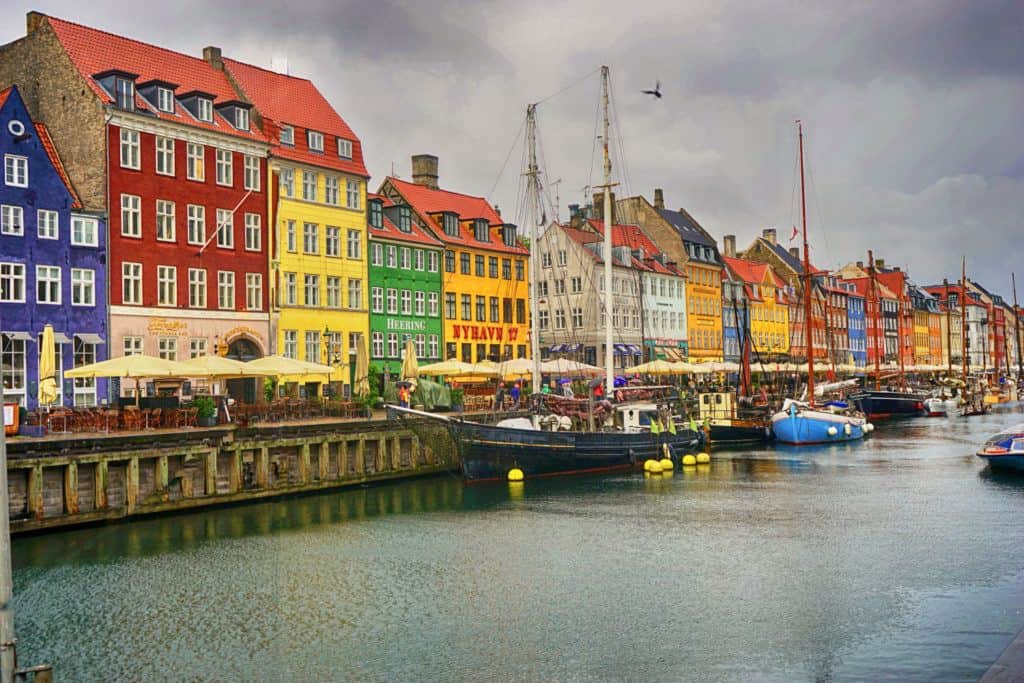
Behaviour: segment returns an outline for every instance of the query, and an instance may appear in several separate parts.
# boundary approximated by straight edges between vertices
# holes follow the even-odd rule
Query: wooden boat
[[[976,455],[988,464],[991,469],[1024,472],[1024,422],[1004,430],[989,438],[977,452]]]

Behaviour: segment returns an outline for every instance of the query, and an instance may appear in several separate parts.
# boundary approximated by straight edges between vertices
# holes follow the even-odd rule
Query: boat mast
[[[949,286],[948,279],[944,278],[943,282],[945,290],[945,300],[947,333],[946,337],[947,353],[947,370],[948,374],[952,375],[952,351],[951,342],[952,338],[951,319],[951,312],[949,304]]]
[[[529,292],[531,316],[531,388],[533,393],[539,393],[541,380],[540,369],[540,352],[537,280],[538,272],[537,256],[539,249],[537,223],[538,212],[536,205],[540,194],[537,162],[536,157],[536,104],[529,104],[527,108],[527,118],[526,122],[528,151],[529,157],[527,175],[526,217],[529,232],[530,246],[529,262],[530,274]]]
[[[612,211],[611,192],[611,161],[609,151],[609,67],[601,66],[602,92],[603,128],[602,139],[604,178],[603,206],[604,240],[603,247],[605,298],[605,379],[606,385],[605,396],[610,397],[614,392],[614,364],[612,318],[614,302],[612,286],[613,282],[612,257],[612,228],[611,215]]]
[[[814,405],[814,360],[812,304],[811,288],[813,282],[810,269],[806,210],[802,122],[798,120],[799,155],[801,190],[801,205],[803,236],[803,256],[805,307],[805,332],[807,348],[808,368],[808,403],[812,408]]]
[[[1022,353],[1021,340],[1020,317],[1018,307],[1015,279],[1015,274],[1011,271],[1011,276],[1013,300],[1013,310],[1015,322],[1015,332],[1016,348],[1018,364],[1018,383],[1024,376],[1024,353]]]
[[[873,252],[868,249],[868,258],[871,288],[875,302],[874,318],[875,356],[875,370],[876,374],[875,389],[880,391],[880,355],[884,353],[884,347],[879,342],[879,336],[881,332],[881,302],[878,288],[874,263]]]
[[[966,282],[965,255],[962,259],[962,274],[960,282],[961,289],[960,293],[961,323],[962,368],[962,379],[966,388],[969,371],[969,361],[967,337],[966,293],[967,295]]]

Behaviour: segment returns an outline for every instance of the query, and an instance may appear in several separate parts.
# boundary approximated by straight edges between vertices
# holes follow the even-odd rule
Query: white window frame
[[[61,305],[62,301],[62,270],[60,266],[50,265],[36,265],[35,271],[36,277],[36,303],[39,305]],[[44,299],[40,297],[40,285],[47,284],[47,295]],[[54,300],[49,297],[52,293],[51,288],[55,285],[56,299]],[[52,277],[55,273],[56,277]]]
[[[287,220],[285,229],[286,245],[286,250],[290,253],[297,253],[297,235],[296,220]]]
[[[311,151],[322,152],[324,151],[324,137],[322,133],[308,129],[307,134],[307,143],[308,147]]]
[[[348,308],[351,310],[358,310],[362,308],[362,280],[357,278],[348,278]]]
[[[157,110],[167,113],[174,113],[175,109],[174,104],[174,94],[172,90],[164,87],[158,86],[157,89]]]
[[[319,226],[317,223],[303,222],[303,254],[311,255],[315,255],[319,254]]]
[[[317,172],[307,171],[302,171],[302,199],[306,201],[316,201],[317,192],[318,176]]]
[[[260,191],[260,185],[261,169],[260,158],[252,155],[244,155],[243,159],[244,169],[244,189],[256,192]]]
[[[326,308],[341,308],[341,276],[326,276]]]
[[[233,187],[233,151],[217,148],[215,156],[216,176],[216,184],[222,186],[229,187]]]
[[[24,236],[24,211],[23,207],[14,205],[2,205],[0,208],[0,214],[2,214],[2,218],[0,218],[0,234],[19,236]]]
[[[282,355],[287,358],[296,359],[298,358],[298,345],[297,330],[284,330],[282,336],[283,341],[282,346]]]
[[[177,270],[175,266],[157,265],[157,307],[177,307]]]
[[[324,203],[336,206],[339,205],[339,200],[340,178],[337,176],[325,174],[324,179]]]
[[[228,209],[216,209],[217,231],[217,246],[221,248],[234,249],[234,215],[232,211]]]
[[[190,204],[187,207],[187,242],[190,244],[201,245],[205,244],[206,236],[205,211],[205,206]]]
[[[234,125],[236,129],[244,131],[249,131],[250,127],[249,122],[249,111],[242,107],[235,107],[235,116]]]
[[[362,251],[361,247],[362,243],[362,235],[361,231],[353,229],[347,229],[347,236],[346,244],[347,250],[347,258],[357,260],[362,260]]]
[[[358,210],[361,204],[361,183],[356,180],[349,179],[346,183],[346,208]]]
[[[156,199],[156,240],[164,242],[176,242],[176,209],[175,202],[168,200]]]
[[[376,313],[384,313],[384,288],[377,286],[371,287],[371,312]]]
[[[221,310],[234,310],[236,306],[235,287],[235,273],[232,271],[218,271],[218,308]]]
[[[197,116],[198,120],[209,123],[213,121],[213,102],[209,98],[201,97],[197,97]]]
[[[320,307],[320,279],[318,274],[304,274],[303,281],[303,304],[307,307]]]
[[[120,166],[127,169],[136,170],[140,170],[140,135],[138,131],[121,128],[119,136],[120,140]]]
[[[341,227],[326,225],[325,228],[325,255],[329,257],[340,257],[340,241]]]
[[[37,237],[40,239],[55,240],[59,239],[59,215],[57,211],[45,209],[37,209]]]
[[[297,273],[293,272],[285,272],[283,276],[285,292],[285,305],[293,306],[297,306]]]
[[[371,266],[383,266],[384,251],[383,245],[379,243],[371,243]]]
[[[155,136],[155,172],[160,175],[170,176],[171,177],[175,176],[175,139],[164,136]]]
[[[263,305],[263,297],[262,274],[258,273],[246,273],[246,309],[252,311],[258,311],[262,309]]]
[[[351,160],[352,158],[353,148],[352,141],[344,138],[338,137],[337,140],[337,152],[339,157],[342,158]]]
[[[29,177],[28,158],[20,155],[4,154],[5,168],[5,185],[13,187],[27,187],[29,182]]]
[[[76,268],[71,268],[71,305],[83,307],[95,307],[96,302],[95,273],[94,269]]]
[[[158,339],[158,357],[162,359],[176,361],[178,353],[178,338],[175,336],[160,336]]]
[[[142,238],[141,219],[141,199],[138,195],[124,194],[120,194],[121,216],[121,235],[125,237]]]
[[[144,354],[144,343],[143,336],[127,335],[122,338],[122,355],[126,356],[139,355]]]
[[[260,252],[262,248],[261,228],[262,229],[260,214],[252,213],[246,213],[244,217],[245,225],[245,251]]]
[[[143,268],[141,263],[135,262],[122,262],[122,303],[126,305],[141,305],[143,301]],[[129,285],[131,289],[126,292]],[[125,296],[127,292],[131,296]]]
[[[280,124],[279,140],[282,145],[294,146],[294,127],[287,124]]]
[[[186,150],[187,154],[186,175],[186,179],[200,182],[205,182],[205,145],[194,143],[187,143]]]
[[[0,262],[0,302],[9,303],[25,303],[26,289],[26,264],[14,262]],[[3,295],[6,289],[6,296]],[[20,291],[20,296],[16,294]]]
[[[71,220],[71,246],[97,247],[98,243],[99,223],[97,219],[81,216],[72,215]]]
[[[189,308],[200,308],[205,309],[207,306],[207,273],[206,269],[198,268],[189,268],[188,272],[189,284]]]

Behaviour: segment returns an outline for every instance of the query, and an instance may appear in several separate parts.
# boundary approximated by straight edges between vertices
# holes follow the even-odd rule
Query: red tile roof
[[[12,90],[13,86],[9,86],[9,87],[0,92],[0,108],[4,105],[9,95]]]
[[[652,239],[639,226],[630,224],[612,224],[612,244],[617,247],[622,246],[628,247],[631,251],[642,250],[645,257],[642,262],[646,269],[662,274],[678,276],[683,276],[682,272],[677,266],[664,264],[651,257],[663,253]],[[603,240],[604,226],[603,221],[588,218],[588,223]]]
[[[604,263],[602,250],[589,249],[586,245],[595,244],[599,244],[603,242],[602,236],[592,232],[580,230],[567,225],[558,225],[557,227],[565,232],[568,237],[584,247],[584,251],[597,263]],[[641,270],[649,270],[645,265],[635,258],[631,258],[632,265]],[[614,257],[612,262],[614,266],[625,267],[629,265]]]
[[[82,205],[77,193],[72,185],[54,144],[45,125],[41,123],[34,123],[35,127],[41,143],[55,169],[72,196],[73,201],[72,208],[77,209],[81,209]],[[2,106],[2,99],[0,99],[0,106]]]
[[[240,88],[264,118],[264,133],[274,144],[274,154],[291,160],[368,177],[360,140],[345,121],[310,80],[275,72],[231,59],[224,58],[225,66]],[[309,150],[305,133],[308,129],[324,134],[324,152]],[[296,128],[294,146],[279,144],[280,124],[287,124]],[[352,159],[337,156],[336,136],[352,141]]]
[[[382,228],[376,228],[368,225],[368,234],[370,239],[383,239],[420,244],[425,246],[438,247],[443,246],[442,242],[433,237],[428,231],[420,227],[415,221],[411,221],[411,232],[406,233],[399,229],[386,215],[383,215]],[[394,204],[380,195],[370,194],[367,201],[375,199],[382,200],[384,206],[389,206]]]
[[[523,246],[509,247],[499,239],[483,242],[476,239],[471,226],[466,225],[463,221],[480,218],[486,219],[491,227],[505,223],[485,198],[439,189],[434,189],[388,176],[385,182],[390,184],[422,219],[428,222],[436,237],[446,244],[480,248],[492,251],[525,255],[529,253]],[[445,233],[433,216],[445,211],[457,213],[460,218],[460,230],[458,236],[452,236]]]
[[[108,105],[114,100],[92,76],[105,71],[118,70],[138,75],[137,83],[155,80],[169,82],[179,86],[175,93],[181,94],[193,91],[200,91],[213,96],[215,104],[239,99],[226,75],[213,68],[202,59],[53,17],[47,17],[48,22],[74,65],[98,97]],[[137,103],[161,119],[215,131],[229,135],[263,141],[264,137],[258,130],[240,131],[218,113],[214,113],[214,121],[210,123],[197,120],[178,105],[175,113],[160,112],[137,96]]]

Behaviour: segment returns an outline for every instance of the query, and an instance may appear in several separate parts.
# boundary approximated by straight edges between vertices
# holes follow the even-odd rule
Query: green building
[[[406,338],[413,338],[419,365],[441,361],[443,328],[440,305],[442,280],[440,264],[443,244],[413,221],[409,206],[395,205],[387,198],[372,195],[368,199],[369,284],[370,292],[370,363],[394,375],[400,372]]]

